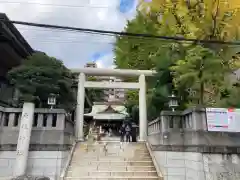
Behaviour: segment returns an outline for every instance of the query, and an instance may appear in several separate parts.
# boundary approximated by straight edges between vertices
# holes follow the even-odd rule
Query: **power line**
[[[14,21],[4,20],[0,20],[0,21],[5,22],[16,24],[29,26],[46,28],[55,29],[61,29],[71,31],[77,31],[87,33],[95,33],[105,35],[127,36],[133,37],[146,38],[151,38],[164,40],[181,41],[197,43],[210,44],[221,44],[236,45],[240,45],[240,42],[225,41],[213,40],[206,40],[192,39],[188,39],[183,37],[179,37],[161,36],[149,34],[136,33],[120,32],[115,31],[101,30],[84,28],[80,28],[68,26],[53,25],[47,24],[34,23],[21,21]]]
[[[82,36],[67,37],[63,39],[61,35],[56,35],[54,31],[57,31],[57,33],[77,34],[79,35],[79,32],[77,31],[72,31],[61,29],[42,29],[38,27],[36,29],[24,28],[18,28],[19,30],[23,30],[24,32],[33,30],[38,31],[45,33],[47,32],[54,33],[54,35],[52,36],[51,34],[51,37],[57,38],[58,37],[65,41],[65,40],[72,40],[72,39],[76,40],[76,38],[86,38],[86,36],[80,37]],[[116,35],[109,34],[95,33],[91,32],[87,32],[87,33],[88,34],[92,34],[96,36],[91,36],[91,38],[93,37],[97,39],[96,41],[100,40],[99,37],[103,35],[110,37],[116,37]],[[149,43],[151,43],[152,39],[148,38],[144,38],[144,42]],[[115,44],[115,41],[110,43],[108,38],[108,42],[104,41],[99,43]],[[140,37],[131,37],[131,39],[141,40],[143,40],[138,38]],[[39,38],[39,35],[35,35],[37,36],[32,36],[38,38]],[[26,37],[26,38],[30,38],[32,39],[31,35],[30,37]],[[82,33],[86,33],[86,32],[82,32]],[[189,43],[191,42],[187,42],[185,43]],[[103,40],[101,37],[101,40]],[[163,40],[166,41],[168,40]],[[67,41],[69,42],[71,41]],[[93,42],[92,40],[91,42]],[[141,43],[143,43],[142,41]]]
[[[79,33],[79,31],[76,31],[64,29],[31,29],[27,28],[29,29],[22,28],[18,28],[19,30],[28,31],[33,30],[47,32],[54,32],[51,30],[57,30],[58,32],[59,34],[59,32],[64,33]],[[117,37],[113,34],[108,34],[100,33],[92,32],[88,32],[82,31],[82,33],[84,33],[96,35],[103,35],[113,37]],[[44,27],[39,27],[42,28],[46,28]]]
[[[78,34],[79,34],[79,31],[72,31],[61,29],[41,29],[41,27],[37,27],[37,29],[23,28],[18,28],[19,30],[28,31],[34,30],[42,32],[49,32],[54,33],[53,30],[56,31],[57,31],[57,33]],[[76,38],[86,38],[86,36],[84,37],[67,37],[64,40],[61,35],[57,35],[55,34],[52,36],[51,34],[51,38],[52,37],[58,37],[62,39],[61,43],[64,43],[66,39],[67,40],[72,40],[72,39],[76,40]],[[115,39],[116,35],[110,34],[97,33],[91,32],[81,32],[84,33],[96,35],[99,35],[94,37],[97,39],[98,39],[98,36],[105,35],[105,36],[114,37]],[[129,37],[132,39],[137,40],[141,40],[141,43],[152,43],[152,39],[150,38],[144,38],[144,41],[142,41],[143,39],[138,38],[140,37]],[[115,40],[114,42],[110,42],[102,41],[104,42],[99,42],[101,43],[111,44],[113,45],[115,44]],[[192,44],[192,42],[183,42],[187,44]],[[37,36],[32,36],[34,37],[38,39],[40,39],[39,38],[38,34]],[[170,40],[163,40],[161,41],[167,42]],[[71,43],[69,42],[71,41],[66,41],[67,43]],[[77,43],[80,41],[74,41]],[[94,43],[96,41],[90,41]],[[32,37],[27,37],[30,38],[32,39]],[[53,39],[49,39],[47,40],[51,40]],[[84,42],[86,41],[82,41],[80,42]],[[97,41],[98,44],[99,41]],[[237,46],[239,45],[234,45]],[[42,40],[41,42],[43,42]],[[86,42],[88,42],[87,40]],[[50,41],[49,42],[50,44]]]
[[[26,2],[10,1],[12,2],[8,1],[0,1],[1,4],[13,4],[28,5],[33,5],[48,6],[60,7],[67,8],[109,8],[111,7],[103,6],[96,6],[80,5],[75,5],[59,4],[46,3],[30,2]]]
[[[114,43],[115,42],[111,42],[107,41],[109,42],[99,41],[91,41],[71,39],[66,39],[66,40],[54,38],[48,38],[40,39],[40,41],[38,37],[28,37],[25,39],[37,40],[37,42],[48,43],[70,43],[83,44],[81,43],[88,44],[108,44],[113,45]]]

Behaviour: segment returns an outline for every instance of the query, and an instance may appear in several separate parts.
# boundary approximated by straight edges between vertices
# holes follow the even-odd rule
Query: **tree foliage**
[[[233,92],[230,85],[226,86],[230,75],[239,68],[240,58],[239,54],[240,50],[239,46],[235,47],[224,44],[196,43],[191,43],[184,41],[165,41],[157,39],[137,38],[122,36],[117,38],[115,50],[115,63],[118,68],[147,69],[154,69],[158,72],[153,79],[148,81],[148,98],[149,108],[153,107],[158,110],[165,108],[170,94],[173,90],[180,98],[180,108],[184,108],[189,105],[194,105],[199,104],[213,106],[220,104],[224,101],[226,102],[230,95],[223,96],[224,92]],[[205,40],[234,41],[239,40],[239,28],[240,22],[238,17],[240,4],[238,1],[202,0],[153,0],[150,2],[143,1],[139,6],[139,10],[135,19],[129,21],[125,29],[126,32],[143,33],[165,36],[180,37]],[[196,93],[193,98],[189,90]],[[238,87],[233,87],[234,91],[238,91]]]
[[[102,89],[88,89],[88,97],[91,102],[99,102],[103,101],[104,94],[104,90]],[[91,76],[87,77],[88,81],[97,81],[97,78],[94,76]]]
[[[31,101],[36,103],[36,107],[47,107],[47,102],[48,98],[51,93],[57,95],[57,106],[68,109],[74,107],[74,96],[72,90],[73,81],[71,73],[63,64],[60,60],[56,59],[57,58],[50,57],[43,53],[36,53],[24,60],[22,65],[12,69],[8,74],[8,78],[13,85],[20,91],[20,103],[23,103],[25,101]]]
[[[152,69],[156,66],[155,65],[151,58],[151,55],[156,52],[158,48],[157,47],[158,42],[157,40],[147,39],[136,38],[125,36],[118,36],[116,42],[114,52],[115,50],[115,63],[117,67],[128,69]],[[125,30],[126,32],[139,33],[148,33],[155,34],[157,33],[157,29],[155,28],[155,24],[154,17],[152,18],[146,18],[143,14],[139,13],[138,14],[134,20],[130,21],[128,21],[127,26]]]
[[[186,54],[185,59],[177,61],[175,65],[170,68],[174,73],[174,84],[176,88],[182,87],[186,89],[189,88],[195,92],[195,100],[197,100],[196,104],[207,105],[208,102],[212,102],[204,95],[212,94],[216,95],[219,93],[211,91],[213,90],[217,91],[218,87],[221,86],[225,76],[224,71],[224,65],[222,59],[213,51],[207,48],[200,46],[196,46],[189,49]]]
[[[212,1],[206,0],[153,0],[150,2],[146,2],[143,0],[139,7],[142,13],[147,14],[157,13],[160,16],[159,21],[165,23],[167,19],[167,26],[171,25],[173,31],[178,31],[179,29],[181,33],[179,35],[184,35],[182,32],[185,32],[185,35],[189,37],[203,39],[211,39],[234,40],[239,34],[239,27],[240,23],[239,18],[240,12],[239,10],[240,6],[240,2],[237,0],[210,0]],[[187,35],[186,32],[190,32]]]

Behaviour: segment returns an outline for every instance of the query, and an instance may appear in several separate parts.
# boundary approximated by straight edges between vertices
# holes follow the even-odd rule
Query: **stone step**
[[[150,161],[152,160],[151,157],[136,157],[138,156],[132,157],[116,156],[94,156],[96,157],[92,156],[86,157],[87,156],[80,157],[77,156],[73,157],[73,162],[76,161],[80,160],[83,161],[87,161],[85,160],[90,161]]]
[[[148,149],[144,146],[138,146],[140,147],[136,146],[134,146],[128,145],[130,146],[126,145],[125,146],[123,145],[124,146],[118,145],[82,145],[78,147],[77,148],[77,149],[81,148],[79,149],[88,148],[86,147],[90,148],[94,148],[98,149],[107,148],[124,149]]]
[[[106,147],[121,148],[119,147],[126,148],[144,148],[145,150],[146,146],[144,145],[138,145],[128,144],[124,144],[120,145],[122,144],[118,144],[110,143],[111,144],[105,143],[99,144],[95,143],[97,144],[82,144],[77,147],[97,147],[99,148]]]
[[[89,176],[100,177],[104,176],[104,177],[108,176],[113,177],[111,176],[123,177],[128,176],[126,177],[138,176],[136,177],[145,176],[157,176],[157,172],[155,171],[68,171],[67,176],[68,177],[82,177]]]
[[[125,151],[127,152],[123,151],[125,152],[99,152],[100,153],[93,152],[89,152],[85,153],[87,152],[75,153],[74,152],[73,157],[79,158],[84,157],[90,157],[95,156],[93,157],[106,156],[111,157],[122,156],[135,157],[133,156],[144,157],[148,157],[151,155],[148,153],[141,153],[129,152]]]
[[[140,148],[145,148],[146,146],[145,144],[129,143],[124,143],[120,144],[119,142],[117,143],[116,141],[116,144],[113,140],[112,142],[91,142],[79,144],[77,147],[84,146],[101,147],[105,146],[114,147],[131,147],[138,148],[142,147]]]
[[[147,150],[147,148],[145,147],[143,147],[139,146],[141,147],[127,146],[122,146],[110,145],[112,146],[106,145],[107,146],[101,145],[83,145],[77,148],[78,149],[84,149],[88,148],[97,149],[104,149],[102,148],[111,149],[134,149],[143,150]]]
[[[79,144],[78,145],[74,152],[70,166],[68,167],[67,176],[64,180],[83,180],[92,179],[112,180],[116,179],[121,180],[149,180],[153,179],[155,180],[159,180],[157,173],[145,143],[127,143],[111,142],[103,142]]]
[[[78,151],[73,154],[73,157],[81,157],[86,156],[84,157],[91,156],[121,156],[125,155],[130,156],[150,156],[149,152],[140,152],[136,153],[135,151],[118,151],[108,152],[110,151],[106,152],[105,151],[95,152],[91,151],[87,152],[82,151]]]
[[[85,150],[77,151],[73,154],[74,156],[77,155],[103,155],[105,156],[107,154],[112,154],[110,155],[117,154],[122,154],[120,155],[126,154],[137,155],[135,154],[140,155],[149,155],[149,153],[146,149],[146,151],[141,150],[143,151],[131,150],[117,150],[117,149],[99,150],[87,149],[89,150]]]
[[[77,170],[82,171],[82,170],[89,171],[89,170],[96,171],[110,170],[115,171],[155,171],[155,167],[153,166],[115,166],[109,165],[107,166],[75,166],[77,167],[73,166],[69,166],[68,171],[73,171]]]
[[[71,166],[79,166],[83,165],[100,166],[110,166],[108,165],[115,166],[120,166],[118,165],[123,166],[152,166],[153,164],[153,162],[151,161],[74,161],[74,160],[71,162]]]
[[[90,177],[86,176],[88,177],[67,177],[64,179],[69,180],[100,180],[98,179],[105,180],[117,180],[115,179],[120,180],[162,180],[159,177],[155,176],[150,176],[144,177],[145,176],[136,177],[138,176],[132,177],[125,177],[127,176],[123,177],[119,176],[109,177],[110,176],[102,177]]]
[[[95,148],[87,147],[89,148],[77,149],[76,149],[75,153],[84,153],[88,152],[86,153],[94,152],[98,153],[99,152],[128,152],[143,153],[148,153],[148,150],[146,149],[139,149],[127,148],[123,149],[119,148]]]
[[[72,160],[72,163],[74,163],[78,164],[79,161],[82,161],[85,165],[87,161],[88,163],[89,164],[101,162],[128,162],[141,161],[145,162],[149,161],[149,162],[153,160],[150,158],[136,158],[138,157],[132,158],[120,158],[122,157],[117,158],[113,158],[109,157],[105,158],[101,157],[102,158],[95,158],[97,159],[91,158],[93,159],[87,158],[84,159],[84,158],[78,160],[76,159]]]
[[[110,149],[125,150],[139,150],[143,151],[148,149],[144,147],[129,147],[125,146],[127,147],[119,146],[98,146],[100,147],[96,146],[89,146],[85,145],[87,146],[81,146],[77,148],[76,149],[76,150],[80,150],[93,149],[97,150],[102,149]]]

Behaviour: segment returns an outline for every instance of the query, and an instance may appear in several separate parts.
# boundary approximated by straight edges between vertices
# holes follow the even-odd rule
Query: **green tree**
[[[172,78],[170,74],[170,70],[168,69],[172,62],[171,61],[172,56],[167,56],[175,53],[170,52],[168,47],[172,45],[167,42],[164,42],[157,39],[135,38],[123,36],[117,39],[115,51],[116,56],[115,61],[117,68],[146,69],[152,69],[159,70],[156,77],[147,79],[148,94],[147,98],[148,104],[148,111],[151,116],[150,118],[157,116],[158,112],[165,106],[171,87],[169,83],[171,84]],[[142,33],[146,33],[157,34],[158,32],[156,25],[158,22],[156,15],[146,16],[139,12],[135,20],[129,22],[125,30],[127,32]],[[131,96],[127,100],[127,106],[132,112],[131,108],[138,109],[138,96]],[[133,94],[133,92],[131,91],[128,93]],[[138,93],[135,90],[134,94]]]
[[[118,68],[131,69],[152,69],[156,66],[155,65],[151,58],[151,55],[157,52],[158,48],[159,40],[136,38],[125,36],[118,36],[116,42],[114,51],[115,53],[115,64]],[[134,33],[146,33],[157,34],[157,29],[155,28],[156,18],[155,16],[146,18],[147,17],[139,12],[138,13],[138,14],[134,20],[130,21],[128,21],[125,31],[127,32]]]
[[[239,67],[239,55],[237,55],[238,50],[233,50],[232,46],[216,44],[202,44],[196,47],[196,43],[161,41],[161,40],[141,38],[124,37],[120,36],[117,40],[115,51],[116,57],[115,64],[120,68],[147,69],[154,69],[158,72],[152,81],[148,81],[148,100],[149,104],[154,104],[155,109],[159,109],[166,108],[166,104],[171,91],[174,91],[177,95],[181,97],[180,108],[186,107],[191,99],[187,90],[190,88],[176,82],[177,79],[175,75],[175,84],[173,80],[172,66],[179,67],[178,65],[184,60],[190,61],[188,50],[196,51],[200,57],[202,49],[213,53],[212,56],[222,62],[223,67],[222,72],[225,76],[221,76],[221,81],[228,81],[227,77]],[[234,41],[239,38],[239,22],[238,18],[239,10],[236,1],[233,3],[229,1],[223,3],[219,0],[207,1],[209,0],[192,0],[188,1],[184,0],[153,0],[152,2],[140,4],[138,13],[135,19],[127,23],[126,32],[145,33],[156,35],[191,38],[206,40],[223,40]],[[201,104],[203,100],[198,97],[203,97],[212,104],[219,100],[213,97],[221,98],[221,93],[226,87],[223,82],[220,87],[217,87],[216,77],[209,76],[210,79],[204,91],[199,91],[197,95],[197,102]],[[188,83],[192,77],[187,75]],[[216,63],[216,59],[212,63]],[[202,92],[205,94],[200,94]]]
[[[71,72],[65,67],[61,61],[53,57],[50,57],[43,53],[35,53],[23,61],[22,65],[12,69],[8,74],[8,78],[11,83],[20,91],[20,104],[24,102],[24,101],[28,101],[35,102],[36,107],[47,107],[47,101],[50,94],[52,93],[57,95],[57,106],[63,108],[69,109],[73,108],[75,99],[72,91],[73,79]]]
[[[88,89],[88,98],[89,98],[91,102],[99,102],[103,101],[104,94],[104,90],[102,89]],[[89,76],[88,78],[87,76],[88,81],[97,81],[97,78],[93,76]]]
[[[240,89],[240,85],[239,81],[232,86],[230,85],[231,86],[227,86],[223,89],[225,90],[221,92],[222,94],[221,99],[217,102],[217,106],[220,107],[227,108],[231,107],[236,108],[240,108],[240,95],[239,97]]]
[[[174,81],[176,88],[183,87],[186,89],[189,88],[197,93],[197,100],[196,104],[207,105],[208,102],[210,102],[210,99],[206,97],[209,93],[216,95],[219,93],[210,91],[213,90],[218,91],[218,87],[221,86],[224,81],[225,75],[224,71],[224,67],[222,59],[213,51],[207,48],[200,46],[195,46],[195,47],[188,49],[185,59],[177,61],[175,65],[170,68],[174,73]]]

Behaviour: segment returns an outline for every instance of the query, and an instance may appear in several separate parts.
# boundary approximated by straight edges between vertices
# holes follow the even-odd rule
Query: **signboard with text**
[[[240,132],[240,109],[236,109],[218,108],[206,108],[206,115],[207,121],[208,131],[227,132]]]

